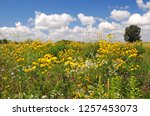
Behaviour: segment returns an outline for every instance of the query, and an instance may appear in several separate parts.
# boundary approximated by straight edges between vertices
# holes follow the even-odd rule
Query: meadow
[[[101,40],[98,42],[77,42],[64,40],[54,43],[50,41],[44,42],[39,40],[31,41],[30,40],[22,42],[10,42],[7,44],[0,44],[0,98],[3,99],[42,99],[142,99],[146,99],[150,98],[150,43],[146,43],[138,42],[132,43],[112,42],[110,38],[107,40]]]

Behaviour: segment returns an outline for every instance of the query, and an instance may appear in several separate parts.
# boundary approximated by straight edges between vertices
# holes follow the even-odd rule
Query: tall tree
[[[124,37],[125,41],[130,42],[134,42],[138,40],[140,40],[141,36],[140,37],[141,28],[136,25],[130,25],[130,26],[125,28],[125,32]]]

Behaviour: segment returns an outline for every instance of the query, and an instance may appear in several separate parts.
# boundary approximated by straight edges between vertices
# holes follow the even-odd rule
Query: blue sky
[[[46,38],[50,37],[54,39],[55,34],[51,31],[55,31],[60,34],[60,29],[64,30],[61,32],[67,33],[72,32],[70,33],[74,34],[80,30],[83,34],[86,31],[92,30],[96,34],[95,30],[102,27],[109,28],[106,32],[111,31],[115,33],[117,29],[120,30],[120,28],[124,29],[126,24],[127,25],[131,24],[135,22],[144,29],[144,35],[150,30],[149,26],[144,26],[150,23],[146,21],[150,19],[149,15],[150,9],[150,0],[0,0],[0,32],[9,36],[9,33],[5,31],[7,30],[13,33],[19,33],[19,34],[35,30],[35,35],[36,32],[41,33],[40,37]],[[65,18],[60,20],[62,21],[58,23],[63,27],[59,27],[58,31],[58,25],[44,27],[45,25],[49,25],[55,23],[52,19],[55,17],[60,18]],[[140,20],[144,19],[145,23],[135,20],[140,17]],[[52,21],[52,23],[44,23],[44,21]],[[120,38],[121,34],[116,33]],[[27,33],[28,37],[32,34]],[[66,15],[61,17],[65,12]],[[69,34],[72,38],[74,35]],[[94,35],[89,38],[94,38]],[[55,19],[56,23],[59,21]],[[78,37],[82,39],[82,36]],[[135,13],[138,14],[139,15],[135,15]],[[147,15],[144,17],[145,13]],[[65,34],[59,35],[61,36]],[[146,41],[149,39],[145,39]],[[53,15],[56,14],[57,16]],[[42,33],[47,32],[49,33]],[[31,36],[34,37],[34,35]]]
[[[19,21],[23,23],[23,24],[27,23],[27,21],[30,17],[33,18],[34,16],[34,12],[37,11],[43,12],[47,14],[56,14],[67,13],[72,15],[75,16],[79,13],[84,13],[85,15],[101,17],[104,18],[109,17],[110,13],[110,12],[113,8],[117,8],[125,6],[130,6],[129,10],[132,12],[140,12],[135,0],[1,0],[0,3],[0,26],[14,26],[15,22]]]

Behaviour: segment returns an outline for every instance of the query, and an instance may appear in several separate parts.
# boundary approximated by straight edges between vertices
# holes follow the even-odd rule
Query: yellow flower
[[[47,63],[51,63],[51,59],[45,59],[46,64]]]
[[[105,38],[111,39],[115,36],[113,34],[109,34],[105,36],[107,37]]]
[[[43,73],[41,74],[46,74],[47,72],[47,70],[45,70],[41,72]]]
[[[25,74],[26,73],[30,72],[30,69],[24,69]]]
[[[17,61],[18,62],[24,61],[24,58],[18,58]]]
[[[7,76],[3,76],[5,77],[2,77],[3,80],[7,80]]]
[[[36,66],[34,66],[33,65],[32,70],[35,70],[36,68]]]
[[[91,81],[90,82],[90,77],[87,76],[86,79],[86,81],[90,83]]]
[[[77,63],[71,62],[70,63],[71,67],[74,68],[76,64]]]
[[[33,61],[32,65],[38,65],[38,63],[34,62]]]
[[[51,58],[53,56],[50,54],[46,54],[45,53],[44,58]]]
[[[72,60],[72,57],[68,57],[68,60]]]
[[[61,61],[60,59],[60,63],[64,61],[64,57]]]
[[[40,66],[41,68],[45,66],[44,64],[40,64]]]
[[[129,70],[132,71],[136,69],[132,68]]]
[[[52,57],[51,60],[53,60],[53,61],[57,60],[57,57]]]
[[[138,54],[131,54],[129,57],[129,58],[134,57],[138,56],[136,55]]]
[[[69,73],[69,68],[67,68],[65,69],[66,73]]]
[[[38,61],[39,62],[43,62],[43,58],[39,58]]]
[[[70,62],[71,61],[66,61],[64,64],[64,66],[67,66]]]
[[[52,66],[48,66],[48,69],[52,69]]]

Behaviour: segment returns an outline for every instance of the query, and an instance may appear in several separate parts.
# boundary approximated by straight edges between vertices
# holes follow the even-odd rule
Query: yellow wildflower
[[[36,68],[36,66],[34,66],[33,65],[32,70],[35,70]]]
[[[45,66],[44,64],[40,64],[40,66],[41,68]]]
[[[30,72],[30,69],[24,69],[25,74],[26,73]]]
[[[57,57],[52,57],[51,60],[53,60],[53,61],[57,60]]]

